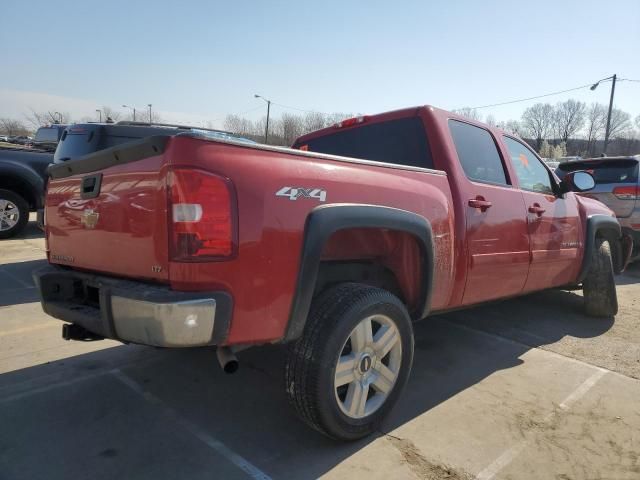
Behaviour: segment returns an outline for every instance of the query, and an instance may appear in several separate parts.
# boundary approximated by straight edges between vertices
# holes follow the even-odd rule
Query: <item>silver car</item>
[[[561,163],[555,171],[556,175],[561,179],[569,172],[580,170],[584,170],[592,174],[596,182],[596,188],[582,195],[597,199],[614,211],[623,230],[633,238],[634,246],[631,260],[640,260],[640,189],[639,174],[640,154],[635,156],[613,157],[606,157]]]

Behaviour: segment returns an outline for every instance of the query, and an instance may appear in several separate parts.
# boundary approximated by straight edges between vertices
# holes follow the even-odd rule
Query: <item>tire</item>
[[[29,205],[21,196],[9,190],[0,189],[0,239],[10,238],[21,232],[27,224],[29,219]]]
[[[285,366],[285,382],[288,398],[303,421],[316,430],[334,439],[350,441],[364,437],[374,432],[394,405],[407,382],[413,361],[414,343],[411,319],[403,303],[389,291],[353,283],[343,283],[328,289],[314,300],[302,336],[290,345]],[[343,373],[335,377],[339,362]],[[372,335],[366,335],[367,329]]]
[[[583,283],[583,293],[586,313],[590,316],[599,317],[611,317],[616,315],[618,311],[618,306],[616,289],[610,245],[608,241],[597,237],[595,247],[591,254],[592,256],[590,269]]]

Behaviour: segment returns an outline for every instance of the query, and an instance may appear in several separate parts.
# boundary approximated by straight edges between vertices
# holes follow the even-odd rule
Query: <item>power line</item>
[[[290,106],[285,105],[274,102],[270,102],[274,105],[284,108],[290,109],[307,113],[318,113],[324,115],[329,115],[329,114],[315,110],[308,110],[296,107]]]
[[[556,95],[582,89],[593,86],[592,83],[564,90],[558,91],[536,96],[524,98],[503,102],[473,107],[469,107],[472,109],[479,109],[500,106],[510,104],[523,102],[532,100]],[[605,83],[605,81],[601,81],[600,83]]]

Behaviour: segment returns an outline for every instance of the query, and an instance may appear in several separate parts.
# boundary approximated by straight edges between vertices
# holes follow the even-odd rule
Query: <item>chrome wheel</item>
[[[337,360],[334,381],[335,393],[338,404],[343,413],[352,418],[362,418],[372,414],[382,406],[393,388],[399,374],[402,360],[402,344],[397,326],[392,319],[384,315],[374,315],[365,318],[353,329],[346,341]]]
[[[20,219],[20,212],[17,206],[12,202],[8,200],[4,199],[0,199],[0,231],[6,231],[14,228]]]

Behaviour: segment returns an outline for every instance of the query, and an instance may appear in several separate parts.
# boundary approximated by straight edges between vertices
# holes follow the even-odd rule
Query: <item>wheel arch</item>
[[[611,248],[612,259],[614,264],[614,269],[618,274],[624,264],[621,242],[621,228],[617,218],[602,214],[595,214],[588,217],[587,221],[585,237],[584,253],[580,273],[576,283],[582,283],[589,271],[591,266],[591,257],[590,253],[595,247],[596,238],[604,238],[608,240]]]
[[[313,297],[320,267],[323,248],[332,235],[341,230],[356,228],[378,228],[399,231],[412,235],[421,250],[421,280],[417,305],[413,320],[424,318],[430,310],[434,276],[434,252],[433,237],[430,222],[422,216],[402,209],[373,205],[351,204],[335,204],[317,207],[307,216],[304,232],[297,279],[284,341],[291,341],[296,339],[302,334]]]
[[[24,168],[19,169],[15,168],[0,168],[0,189],[9,190],[19,195],[25,199],[29,205],[30,209],[35,210],[43,207],[44,182],[36,173]]]

